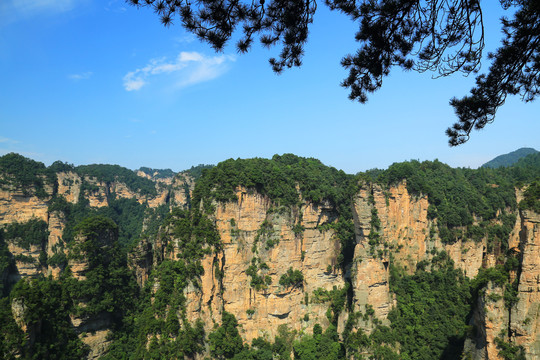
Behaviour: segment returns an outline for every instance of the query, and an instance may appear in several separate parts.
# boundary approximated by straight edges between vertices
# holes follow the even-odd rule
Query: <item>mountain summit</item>
[[[517,162],[522,158],[532,154],[539,152],[533,148],[521,148],[509,153],[498,156],[482,165],[481,168],[494,168],[511,166]]]

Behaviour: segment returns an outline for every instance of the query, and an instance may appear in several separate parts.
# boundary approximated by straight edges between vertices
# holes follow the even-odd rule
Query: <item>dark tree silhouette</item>
[[[469,74],[478,72],[484,46],[484,29],[482,9],[479,0],[324,0],[329,9],[341,11],[360,26],[355,38],[361,44],[357,51],[344,57],[340,63],[350,72],[341,85],[350,89],[349,99],[365,103],[369,94],[379,89],[392,67],[397,66],[407,70],[435,72],[435,77],[447,76],[457,72]],[[317,9],[317,2],[313,0],[254,0],[250,1],[232,0],[126,0],[132,5],[152,8],[167,27],[178,17],[182,26],[220,52],[239,27],[241,35],[236,45],[238,51],[244,53],[248,51],[256,38],[267,48],[281,43],[282,49],[278,58],[270,58],[269,62],[276,73],[301,64],[304,46],[308,38],[308,28]],[[476,85],[467,97],[451,99],[450,103],[454,108],[459,121],[446,130],[451,147],[468,141],[472,129],[480,129],[493,121],[498,108],[503,105],[507,95],[520,95],[524,101],[533,101],[539,93],[540,57],[539,49],[540,35],[540,0],[499,0],[502,8],[515,10],[512,20],[502,19],[502,26],[505,37],[500,48],[488,57],[493,61],[488,73],[477,76]]]

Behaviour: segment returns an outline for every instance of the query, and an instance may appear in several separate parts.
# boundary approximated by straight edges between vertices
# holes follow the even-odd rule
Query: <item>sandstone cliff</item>
[[[32,221],[43,221],[48,234],[41,243],[22,246],[19,243],[26,243],[28,239],[7,239],[8,256],[14,261],[14,267],[8,267],[2,275],[2,282],[8,289],[20,279],[51,275],[57,279],[67,264],[76,280],[84,281],[88,263],[83,258],[62,263],[47,261],[62,254],[64,260],[70,257],[69,248],[74,244],[68,245],[64,240],[64,231],[70,218],[64,211],[48,208],[53,199],[63,199],[70,204],[79,204],[81,200],[87,202],[89,215],[96,209],[108,206],[110,199],[133,199],[146,208],[152,209],[164,205],[186,207],[189,201],[190,193],[193,189],[193,180],[188,174],[180,174],[173,178],[165,178],[155,182],[156,195],[152,196],[139,193],[120,181],[107,182],[88,176],[83,176],[71,171],[56,173],[57,184],[45,186],[45,196],[38,197],[32,189],[24,190],[15,186],[3,185],[0,189],[0,226],[9,226],[13,224],[25,225]],[[105,352],[110,342],[107,337],[110,333],[111,317],[104,313],[90,317],[72,316],[71,323],[83,342],[90,347],[89,359],[97,359]],[[12,311],[16,321],[24,332],[28,333],[30,345],[39,326],[35,329],[28,329],[23,320],[25,309],[25,299],[15,299],[12,304]],[[151,268],[152,263],[138,263],[134,260],[132,268],[146,271],[146,277]],[[144,283],[145,275],[141,275],[140,284]],[[145,219],[146,227],[151,219]],[[84,301],[77,306],[84,307]],[[114,242],[115,238],[108,240]]]
[[[189,286],[186,290],[188,320],[192,322],[201,317],[209,330],[221,317],[221,311],[234,313],[242,329],[241,334],[247,342],[262,335],[271,338],[276,335],[280,325],[288,325],[291,330],[308,331],[315,323],[328,324],[326,313],[328,305],[310,300],[311,294],[319,288],[330,291],[335,287],[342,288],[346,285],[336,262],[340,249],[339,241],[332,230],[322,230],[319,226],[329,222],[329,207],[306,204],[297,209],[275,209],[268,197],[239,188],[236,194],[238,201],[216,205],[215,222],[223,244],[222,250],[203,259],[204,274],[200,279],[198,286]],[[304,279],[302,283],[291,286],[279,285],[280,278],[290,268],[301,271]],[[266,279],[262,286],[253,285],[253,277],[248,274],[251,265],[255,266],[256,276]],[[217,277],[216,269],[224,275]],[[175,250],[169,256],[175,257]]]
[[[511,309],[510,316],[510,327],[511,337],[517,345],[522,345],[526,350],[527,359],[540,359],[540,266],[539,262],[540,256],[540,215],[528,210],[521,210],[519,219],[521,226],[520,236],[521,266],[518,276],[518,303]]]
[[[470,332],[463,354],[475,359],[500,359],[498,340],[523,348],[527,360],[540,360],[540,215],[528,210],[515,210],[510,207],[499,211],[517,216],[506,245],[485,236],[471,241],[466,235],[466,228],[460,229],[462,235],[452,242],[444,242],[439,235],[437,219],[428,217],[430,202],[427,196],[409,193],[406,181],[391,186],[361,182],[350,200],[354,238],[350,253],[345,252],[335,227],[340,217],[334,204],[326,200],[315,203],[303,198],[298,188],[298,202],[291,206],[281,206],[253,188],[235,187],[235,201],[212,201],[208,215],[219,233],[220,245],[205,254],[200,263],[203,271],[183,287],[185,310],[174,313],[181,327],[185,318],[191,325],[202,319],[207,335],[221,322],[221,314],[225,311],[235,315],[244,342],[249,343],[260,336],[271,341],[283,326],[298,335],[312,333],[315,323],[327,328],[331,322],[337,325],[339,333],[343,332],[348,319],[359,317],[352,330],[370,334],[380,325],[390,325],[389,313],[398,303],[390,287],[390,271],[393,266],[413,275],[418,265],[429,261],[443,250],[470,280],[476,278],[481,269],[504,265],[508,254],[516,254],[517,265],[509,271],[509,285],[515,284],[516,302],[508,305],[506,287],[488,281],[478,291],[470,321]],[[43,262],[44,255],[49,259],[60,253],[70,256],[70,248],[62,240],[70,219],[67,212],[48,209],[50,199],[60,197],[70,204],[87,203],[93,210],[110,206],[113,199],[134,199],[155,214],[162,205],[190,208],[195,182],[188,174],[178,174],[173,178],[155,179],[156,196],[135,191],[121,181],[105,181],[67,171],[57,174],[57,184],[46,188],[47,197],[38,197],[15,188],[4,188],[0,193],[0,224],[25,223],[33,219],[44,221],[48,232],[46,241],[26,247],[8,241],[8,249],[15,260],[15,272],[11,274],[11,281],[51,274],[57,278],[67,264],[76,280],[84,281],[89,259],[71,259],[61,267]],[[179,259],[184,250],[171,229],[162,226],[158,234],[142,235],[129,254],[129,263],[142,289],[163,261]],[[72,326],[91,349],[90,358],[97,358],[107,350],[111,322],[107,315],[100,313],[91,317],[71,316]],[[22,319],[25,307],[22,299],[11,303],[16,321],[23,330],[28,332]],[[332,314],[331,294],[338,294],[347,302],[340,313]],[[280,281],[290,271],[299,271],[303,280],[290,283]],[[150,227],[151,216],[146,214],[142,221],[143,232]],[[161,284],[156,281],[152,290],[155,295]],[[488,224],[499,224],[502,220],[495,218]],[[156,320],[165,320],[163,315],[155,314]],[[474,224],[478,226],[482,220],[475,217]],[[163,334],[153,334],[158,340]],[[153,177],[141,172],[146,179]]]

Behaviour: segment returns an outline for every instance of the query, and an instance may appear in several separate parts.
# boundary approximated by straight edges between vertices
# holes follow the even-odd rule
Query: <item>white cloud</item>
[[[85,73],[74,74],[70,74],[68,77],[71,79],[76,81],[89,79],[93,74],[92,72],[83,72]]]
[[[234,56],[224,55],[209,57],[197,52],[181,52],[175,59],[169,60],[166,58],[153,59],[144,67],[128,73],[123,77],[123,84],[126,91],[134,91],[139,90],[148,83],[150,77],[165,74],[175,74],[175,85],[180,88],[215,79],[225,73],[228,69],[230,63],[235,61]]]

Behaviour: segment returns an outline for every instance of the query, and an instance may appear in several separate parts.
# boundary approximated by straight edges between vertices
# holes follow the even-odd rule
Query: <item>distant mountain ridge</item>
[[[528,156],[528,155],[538,153],[537,149],[531,148],[521,148],[517,150],[506,154],[498,156],[482,165],[481,168],[492,168],[505,167],[513,165],[518,162],[522,158]]]

